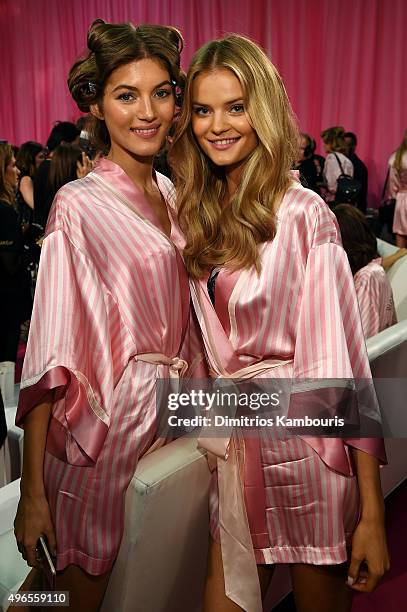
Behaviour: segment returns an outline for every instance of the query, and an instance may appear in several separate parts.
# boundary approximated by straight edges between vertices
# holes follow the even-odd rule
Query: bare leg
[[[100,576],[92,576],[77,566],[73,565],[69,565],[65,570],[57,573],[55,591],[68,591],[70,600],[69,608],[65,607],[53,607],[52,610],[58,610],[64,612],[68,609],[72,612],[82,612],[84,609],[87,612],[97,612],[102,602],[110,575],[110,571]],[[43,584],[42,575],[39,570],[32,569],[30,573],[21,587],[19,591],[35,591],[48,590],[47,586]],[[26,606],[17,606],[12,608],[17,612],[38,612],[41,608]]]
[[[352,598],[353,592],[346,584],[348,563],[344,563],[339,565],[321,566],[302,564],[294,564],[290,565],[290,570],[297,612],[350,612],[352,605]]]
[[[262,599],[264,603],[264,601],[275,569],[275,565],[258,565],[257,567],[259,578],[261,590]]]
[[[221,549],[220,543],[210,539],[208,562],[208,571],[205,589],[204,604],[204,612],[241,612],[242,608],[229,599],[225,593],[224,576]],[[274,566],[258,566],[259,577],[262,595],[264,598],[274,570]]]
[[[400,248],[406,248],[407,246],[407,236],[406,236],[398,234],[395,235],[396,241],[396,246],[398,246]]]
[[[97,576],[93,576],[87,573],[79,567],[75,565],[69,565],[64,571],[58,572],[56,580],[56,591],[69,591],[70,599],[69,611],[74,612],[82,612],[84,609],[87,612],[97,612],[102,602],[108,582],[110,576],[110,572]],[[67,608],[61,607],[57,607],[52,610],[59,610],[62,612],[66,612]]]
[[[42,577],[41,573],[38,569],[32,568],[19,590],[19,592],[36,591],[42,591]],[[19,606],[14,606],[10,609],[14,612],[30,612],[31,610],[35,610],[38,612],[39,608],[31,608],[31,606],[26,606],[23,605]]]

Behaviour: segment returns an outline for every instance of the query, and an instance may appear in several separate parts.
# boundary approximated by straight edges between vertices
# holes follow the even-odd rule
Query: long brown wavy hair
[[[61,144],[54,150],[50,165],[48,177],[48,189],[55,194],[62,186],[69,182],[77,179],[77,162],[82,160],[82,151],[79,146],[68,144]]]
[[[395,169],[399,172],[401,171],[403,167],[402,165],[402,161],[404,153],[407,152],[407,130],[405,130],[404,137],[402,142],[399,147],[396,151],[395,159],[393,165]]]
[[[141,59],[148,58],[156,59],[169,73],[172,82],[174,95],[178,86],[182,89],[185,76],[180,67],[180,56],[183,46],[183,39],[181,33],[175,28],[171,26],[144,24],[135,27],[132,23],[114,24],[105,23],[102,19],[97,19],[91,24],[87,37],[88,52],[84,57],[77,60],[70,69],[68,80],[68,87],[73,98],[82,112],[89,112],[91,105],[96,103],[102,108],[104,88],[107,80],[113,71],[121,66]],[[110,147],[110,137],[104,121],[92,116],[89,121],[88,128],[93,140],[100,149],[107,152]]]
[[[342,239],[343,247],[347,254],[352,273],[353,275],[375,258],[378,257],[377,250],[377,240],[364,215],[360,210],[353,206],[348,204],[339,204],[332,209],[336,216],[340,230]]]
[[[197,51],[192,60],[188,73],[183,106],[170,152],[170,158],[177,194],[180,224],[186,238],[184,257],[187,268],[192,277],[200,278],[213,266],[224,265],[233,270],[254,266],[260,271],[258,245],[273,239],[276,229],[274,211],[275,204],[284,194],[290,183],[290,171],[297,153],[299,137],[297,126],[281,77],[264,52],[252,41],[242,36],[230,35],[225,38],[210,42]],[[258,137],[258,145],[246,160],[238,189],[227,206],[220,207],[228,192],[224,169],[214,165],[201,149],[194,136],[191,125],[192,103],[192,88],[197,75],[218,69],[229,69],[238,79],[243,89],[246,114]]]
[[[4,201],[14,206],[15,204],[15,188],[11,185],[10,185],[6,179],[6,175],[7,167],[10,163],[14,155],[13,149],[11,145],[4,143],[0,143],[0,200]]]

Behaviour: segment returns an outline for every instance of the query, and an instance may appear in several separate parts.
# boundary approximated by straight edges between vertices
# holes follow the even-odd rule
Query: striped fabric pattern
[[[354,279],[364,333],[366,338],[373,336],[396,323],[397,321],[391,285],[379,259],[375,259],[361,269],[355,274]]]
[[[198,316],[206,343],[210,349],[212,335],[219,356],[222,346],[232,346],[234,362],[221,364],[228,372],[261,361],[273,359],[292,361],[264,373],[261,377],[286,378],[295,380],[312,379],[371,378],[353,278],[334,216],[324,202],[314,193],[293,182],[287,191],[278,212],[277,232],[273,241],[260,246],[262,271],[259,276],[253,268],[230,274],[223,268],[216,279],[216,311],[225,334],[212,330],[208,322],[213,314],[211,302],[205,298],[205,284],[195,282],[196,291],[201,293],[200,306],[206,313],[206,317]],[[278,440],[262,432],[261,457],[267,501],[266,517],[269,546],[255,549],[257,563],[294,562],[333,564],[347,560],[346,548],[358,518],[359,506],[357,486],[348,457],[350,445],[385,460],[384,445],[382,439],[355,439],[347,440],[312,438]],[[218,537],[217,487],[215,475],[210,497],[211,533]],[[260,524],[256,517],[256,507],[249,505],[249,525]],[[250,462],[250,451],[246,450],[245,461]]]
[[[57,570],[73,562],[92,574],[100,574],[110,569],[117,553],[122,533],[125,491],[134,473],[138,460],[154,441],[156,434],[156,378],[168,378],[168,366],[147,364],[137,360],[136,355],[144,353],[160,353],[170,357],[181,355],[188,361],[199,345],[198,335],[189,329],[190,313],[188,280],[179,250],[149,219],[149,206],[130,179],[119,166],[105,159],[86,178],[65,185],[58,193],[52,209],[43,246],[32,320],[23,373],[17,423],[23,425],[24,417],[48,388],[58,388],[47,439],[44,479],[56,531],[57,547]],[[157,175],[158,185],[165,199],[170,196],[172,185],[164,176]],[[94,173],[106,181],[106,185],[94,179]],[[115,197],[109,186],[119,191],[120,197]],[[130,208],[121,202],[121,195],[129,202]],[[181,346],[185,337],[188,346]]]
[[[324,564],[338,564],[347,560],[347,549],[350,545],[352,535],[357,523],[359,514],[359,494],[356,477],[345,477],[328,468],[315,451],[301,438],[288,438],[283,440],[275,440],[263,446],[263,468],[268,504],[266,516],[270,545],[266,548],[255,548],[254,551],[257,564],[295,563]],[[217,479],[215,473],[212,479],[210,493],[210,531],[213,539],[219,542],[219,520]]]

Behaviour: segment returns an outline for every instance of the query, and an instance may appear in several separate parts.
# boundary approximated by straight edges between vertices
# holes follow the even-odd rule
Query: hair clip
[[[96,89],[96,84],[92,82],[88,82],[88,89],[92,94],[96,94],[97,88]]]
[[[177,81],[175,79],[171,79],[171,83],[174,88],[177,84]]]

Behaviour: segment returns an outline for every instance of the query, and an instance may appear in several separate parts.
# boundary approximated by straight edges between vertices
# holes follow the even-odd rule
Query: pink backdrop
[[[0,51],[3,58],[0,107],[0,137],[17,144],[29,139],[45,142],[53,122],[57,120],[76,119],[79,113],[70,99],[66,84],[66,75],[73,60],[84,50],[87,29],[93,18],[100,17],[110,21],[152,22],[175,25],[181,29],[186,40],[183,63],[186,67],[194,50],[208,40],[228,32],[243,33],[261,43],[281,72],[302,129],[317,138],[323,128],[339,124],[357,133],[359,140],[358,154],[369,166],[371,203],[377,201],[384,178],[388,155],[398,146],[407,123],[406,111],[407,89],[403,60],[407,57],[407,39],[404,26],[407,22],[407,2],[403,0],[218,0],[58,0],[0,0]]]

